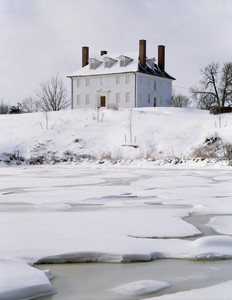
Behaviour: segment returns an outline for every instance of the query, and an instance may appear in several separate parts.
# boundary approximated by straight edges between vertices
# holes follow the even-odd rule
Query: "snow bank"
[[[143,296],[147,294],[155,293],[156,292],[164,289],[169,286],[169,283],[163,281],[149,280],[140,280],[142,281],[137,281],[118,286],[118,287],[109,290],[115,293],[120,294],[131,296]]]
[[[0,299],[3,300],[30,299],[45,295],[53,294],[54,290],[45,273],[36,269],[30,266],[26,263],[22,261],[14,260],[0,259]],[[48,270],[46,273],[49,273]]]
[[[154,224],[154,232],[158,234],[157,228],[165,227],[166,235],[171,236],[184,233],[189,235],[195,231],[194,226],[186,227],[183,220],[177,232],[175,228],[175,222],[176,218],[163,213],[157,214],[155,212],[150,214],[145,210],[139,208],[136,213],[130,210],[126,212],[121,210],[117,212],[109,210],[105,211],[73,212],[56,212],[30,213],[28,216],[23,213],[5,213],[1,215],[0,226],[0,239],[7,241],[0,246],[1,256],[8,258],[17,258],[26,259],[30,262],[77,262],[92,261],[117,262],[124,261],[128,262],[133,261],[147,261],[158,258],[208,259],[228,258],[232,258],[232,237],[224,236],[214,236],[198,238],[194,241],[172,238],[139,238],[127,234],[133,230],[134,234],[143,232],[144,237],[152,234],[152,228],[146,225]],[[152,214],[155,221],[152,220]],[[139,222],[136,221],[140,218]]]
[[[232,281],[227,281],[229,282],[226,282],[209,287],[205,288],[191,290],[189,291],[179,292],[174,294],[170,294],[157,297],[149,298],[149,300],[197,300],[195,299],[202,300],[231,300],[232,290]]]
[[[152,239],[142,239],[142,237],[182,237],[200,234],[200,231],[192,225],[184,221],[178,217],[184,213],[179,210],[174,211],[172,210],[156,211],[155,208],[140,208],[118,210],[108,209],[104,211],[72,212],[32,212],[26,216],[25,213],[5,213],[1,215],[0,224],[0,239],[8,242],[0,247],[1,252],[14,257],[38,257],[39,259],[45,256],[71,252],[75,249],[75,257],[77,257],[79,252],[99,252],[107,254],[112,253],[123,256],[131,254],[131,258],[137,255],[146,254],[153,252]],[[147,249],[135,251],[131,249],[136,245],[135,249],[140,249],[142,245],[151,244]],[[109,259],[111,255],[105,255]],[[155,248],[155,239],[153,242]],[[11,222],[11,226],[7,225]]]
[[[190,158],[193,148],[204,143],[207,138],[218,136],[222,138],[223,142],[230,142],[232,137],[231,129],[232,123],[232,114],[223,114],[223,120],[227,125],[222,128],[215,127],[214,123],[218,121],[217,116],[211,115],[206,111],[192,109],[170,108],[142,108],[133,110],[132,119],[130,123],[130,110],[122,109],[117,111],[104,109],[100,110],[101,123],[96,120],[96,110],[79,110],[52,112],[48,112],[48,124],[43,113],[36,113],[16,115],[0,115],[0,161],[2,166],[13,163],[22,164],[28,163],[35,164],[64,162],[69,163],[82,161],[86,159],[101,161],[105,159],[117,161],[136,160],[137,165],[141,159],[160,159],[175,163],[175,158]],[[129,124],[132,129],[132,141],[130,141]],[[138,148],[124,146],[133,143]]]
[[[211,218],[207,225],[213,228],[217,233],[224,234],[232,235],[232,216],[217,216],[219,217],[215,217]]]

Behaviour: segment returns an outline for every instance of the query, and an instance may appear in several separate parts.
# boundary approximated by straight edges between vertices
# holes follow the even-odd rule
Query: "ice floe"
[[[37,297],[54,293],[54,290],[49,280],[49,271],[44,272],[36,269],[29,265],[24,261],[14,260],[0,259],[0,299],[3,300],[31,299]]]
[[[163,281],[151,280],[140,280],[142,281],[129,282],[131,283],[124,284],[110,290],[111,291],[115,293],[132,296],[145,296],[143,295],[154,293],[163,289],[164,289],[169,286],[169,283]]]

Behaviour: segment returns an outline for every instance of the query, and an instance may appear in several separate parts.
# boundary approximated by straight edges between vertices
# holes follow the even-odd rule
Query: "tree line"
[[[1,100],[0,105],[0,114],[8,114],[6,113],[14,114],[35,112],[42,111],[46,112],[51,111],[58,111],[67,108],[70,104],[70,100],[68,97],[68,93],[63,81],[59,76],[59,74],[55,74],[50,76],[46,81],[40,83],[39,88],[35,92],[34,96],[27,97],[21,102],[19,102],[15,105],[10,106],[9,104],[5,103],[3,99]]]

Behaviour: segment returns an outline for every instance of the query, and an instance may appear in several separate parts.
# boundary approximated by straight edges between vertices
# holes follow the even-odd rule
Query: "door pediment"
[[[95,92],[102,93],[108,93],[109,91],[109,89],[101,88],[99,89]]]

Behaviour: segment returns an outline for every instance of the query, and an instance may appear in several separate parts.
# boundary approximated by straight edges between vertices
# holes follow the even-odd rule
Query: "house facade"
[[[123,54],[109,54],[102,50],[99,57],[89,58],[89,47],[82,47],[82,68],[73,73],[68,76],[71,80],[71,109],[86,108],[96,108],[100,107],[113,108],[157,107],[165,107],[170,106],[170,102],[172,94],[172,81],[176,80],[165,71],[165,46],[158,46],[158,65],[155,58],[146,58],[146,40],[139,40],[139,52]]]

